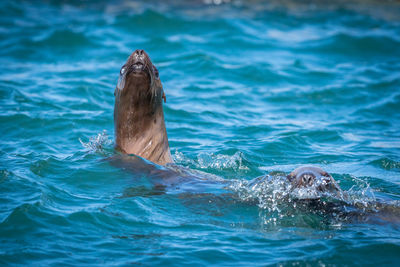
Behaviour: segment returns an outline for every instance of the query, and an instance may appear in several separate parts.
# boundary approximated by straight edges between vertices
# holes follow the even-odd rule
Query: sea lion
[[[159,76],[157,68],[153,65],[147,53],[143,50],[137,48],[129,57],[126,63],[122,66],[117,86],[115,90],[114,122],[115,134],[115,148],[125,154],[134,154],[160,165],[173,162],[170,151],[164,119],[163,106],[162,100],[166,101],[164,91]]]
[[[341,190],[331,175],[322,169],[317,167],[309,166],[303,166],[298,168],[297,168],[288,175],[287,176],[288,181],[291,183],[293,189],[310,188],[315,188],[316,192],[321,193],[330,193],[336,195],[340,194]]]

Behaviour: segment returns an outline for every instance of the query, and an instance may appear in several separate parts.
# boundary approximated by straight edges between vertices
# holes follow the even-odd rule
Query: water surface
[[[31,3],[27,1],[1,1],[0,6],[0,122],[2,137],[0,143],[0,263],[6,265],[204,265],[322,265],[394,265],[398,263],[400,250],[400,231],[398,223],[362,216],[358,212],[373,212],[375,203],[389,203],[395,211],[400,197],[400,7],[397,2],[339,2],[335,4],[286,2],[232,1],[203,1],[146,3],[146,1],[82,2],[47,1]],[[129,54],[138,48],[146,49],[159,71],[167,99],[164,110],[171,151],[177,165],[222,177],[233,184],[226,189],[218,183],[189,183],[157,189],[151,176],[116,166],[104,159],[115,155],[113,148],[113,94],[119,71]],[[331,173],[358,208],[356,216],[334,214],[328,211],[300,207],[279,197],[282,192],[280,185],[265,178],[254,188],[251,179],[272,173],[271,177],[283,176],[295,168],[306,164],[319,166]]]

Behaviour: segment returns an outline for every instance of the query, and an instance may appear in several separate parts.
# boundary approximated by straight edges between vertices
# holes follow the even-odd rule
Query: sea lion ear
[[[322,173],[321,171],[321,175],[325,177],[331,178],[331,175],[328,173],[324,171]]]
[[[159,73],[157,68],[153,65],[153,71],[157,79],[158,77],[159,79]]]

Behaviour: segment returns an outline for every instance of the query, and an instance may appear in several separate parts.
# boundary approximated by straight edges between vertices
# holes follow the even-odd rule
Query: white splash
[[[288,183],[286,177],[280,176],[271,176],[267,175],[265,176],[259,177],[249,181],[247,180],[237,180],[232,183],[229,188],[238,194],[239,198],[244,201],[257,201],[259,208],[268,210],[270,212],[276,211],[280,212],[280,204],[284,203],[287,200],[291,201],[289,198],[291,190],[291,184]]]
[[[322,191],[318,189],[324,182],[323,180],[316,180],[312,186],[298,188],[289,183],[285,176],[278,175],[274,176],[267,175],[250,180],[237,180],[230,184],[229,189],[237,193],[240,199],[244,201],[256,201],[259,207],[270,212],[279,212],[284,208],[295,206],[297,201],[308,200],[315,200],[324,199],[328,201],[341,201],[350,205],[354,205],[358,207],[370,207],[376,200],[374,193],[367,182],[357,178],[352,177],[354,184],[349,190],[331,191]]]
[[[234,155],[230,156],[231,155],[217,154],[213,154],[203,153],[199,155],[198,155],[197,159],[198,163],[198,167],[202,168],[203,169],[209,168],[221,170],[223,169],[246,170],[250,169],[245,165],[244,164],[244,156],[242,152],[236,152]]]
[[[191,159],[185,155],[181,152],[177,150],[176,149],[174,155],[173,153],[174,162],[178,164],[187,165],[195,165],[195,162]]]
[[[104,152],[104,148],[112,143],[112,140],[110,139],[109,138],[106,130],[103,130],[102,132],[93,137],[90,137],[88,142],[85,142],[80,139],[82,138],[79,138],[79,140],[83,147],[87,149],[91,152]]]
[[[239,151],[233,155],[229,155],[208,153],[202,153],[197,155],[197,159],[192,159],[177,150],[176,150],[173,156],[176,163],[194,167],[194,168],[205,169],[209,169],[222,170],[226,169],[241,170],[250,170],[245,164],[245,158],[243,153]]]
[[[347,201],[356,206],[361,207],[367,208],[369,207],[369,203],[373,203],[377,200],[374,193],[369,184],[369,183],[363,180],[353,176],[351,176],[352,181],[355,182],[355,186],[354,184],[348,191],[347,189],[346,195]]]

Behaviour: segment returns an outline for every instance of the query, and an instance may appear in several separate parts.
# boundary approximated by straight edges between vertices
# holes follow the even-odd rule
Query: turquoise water
[[[371,1],[333,4],[288,2],[228,1],[221,5],[198,1],[148,3],[144,2],[55,2],[1,1],[0,6],[0,123],[2,137],[0,143],[0,265],[7,265],[171,265],[237,266],[294,265],[397,265],[400,258],[399,200],[400,196],[400,7],[398,2],[378,3]],[[138,48],[145,49],[159,70],[167,98],[164,110],[171,151],[177,165],[206,173],[207,180],[213,180],[215,175],[225,178],[225,182],[182,182],[159,189],[153,186],[153,177],[106,160],[116,156],[113,147],[113,94],[119,71],[129,54]],[[331,173],[351,200],[335,209],[311,207],[280,196],[287,193],[277,179],[304,164],[320,166]],[[376,203],[386,203],[391,211],[383,219],[374,217]]]

